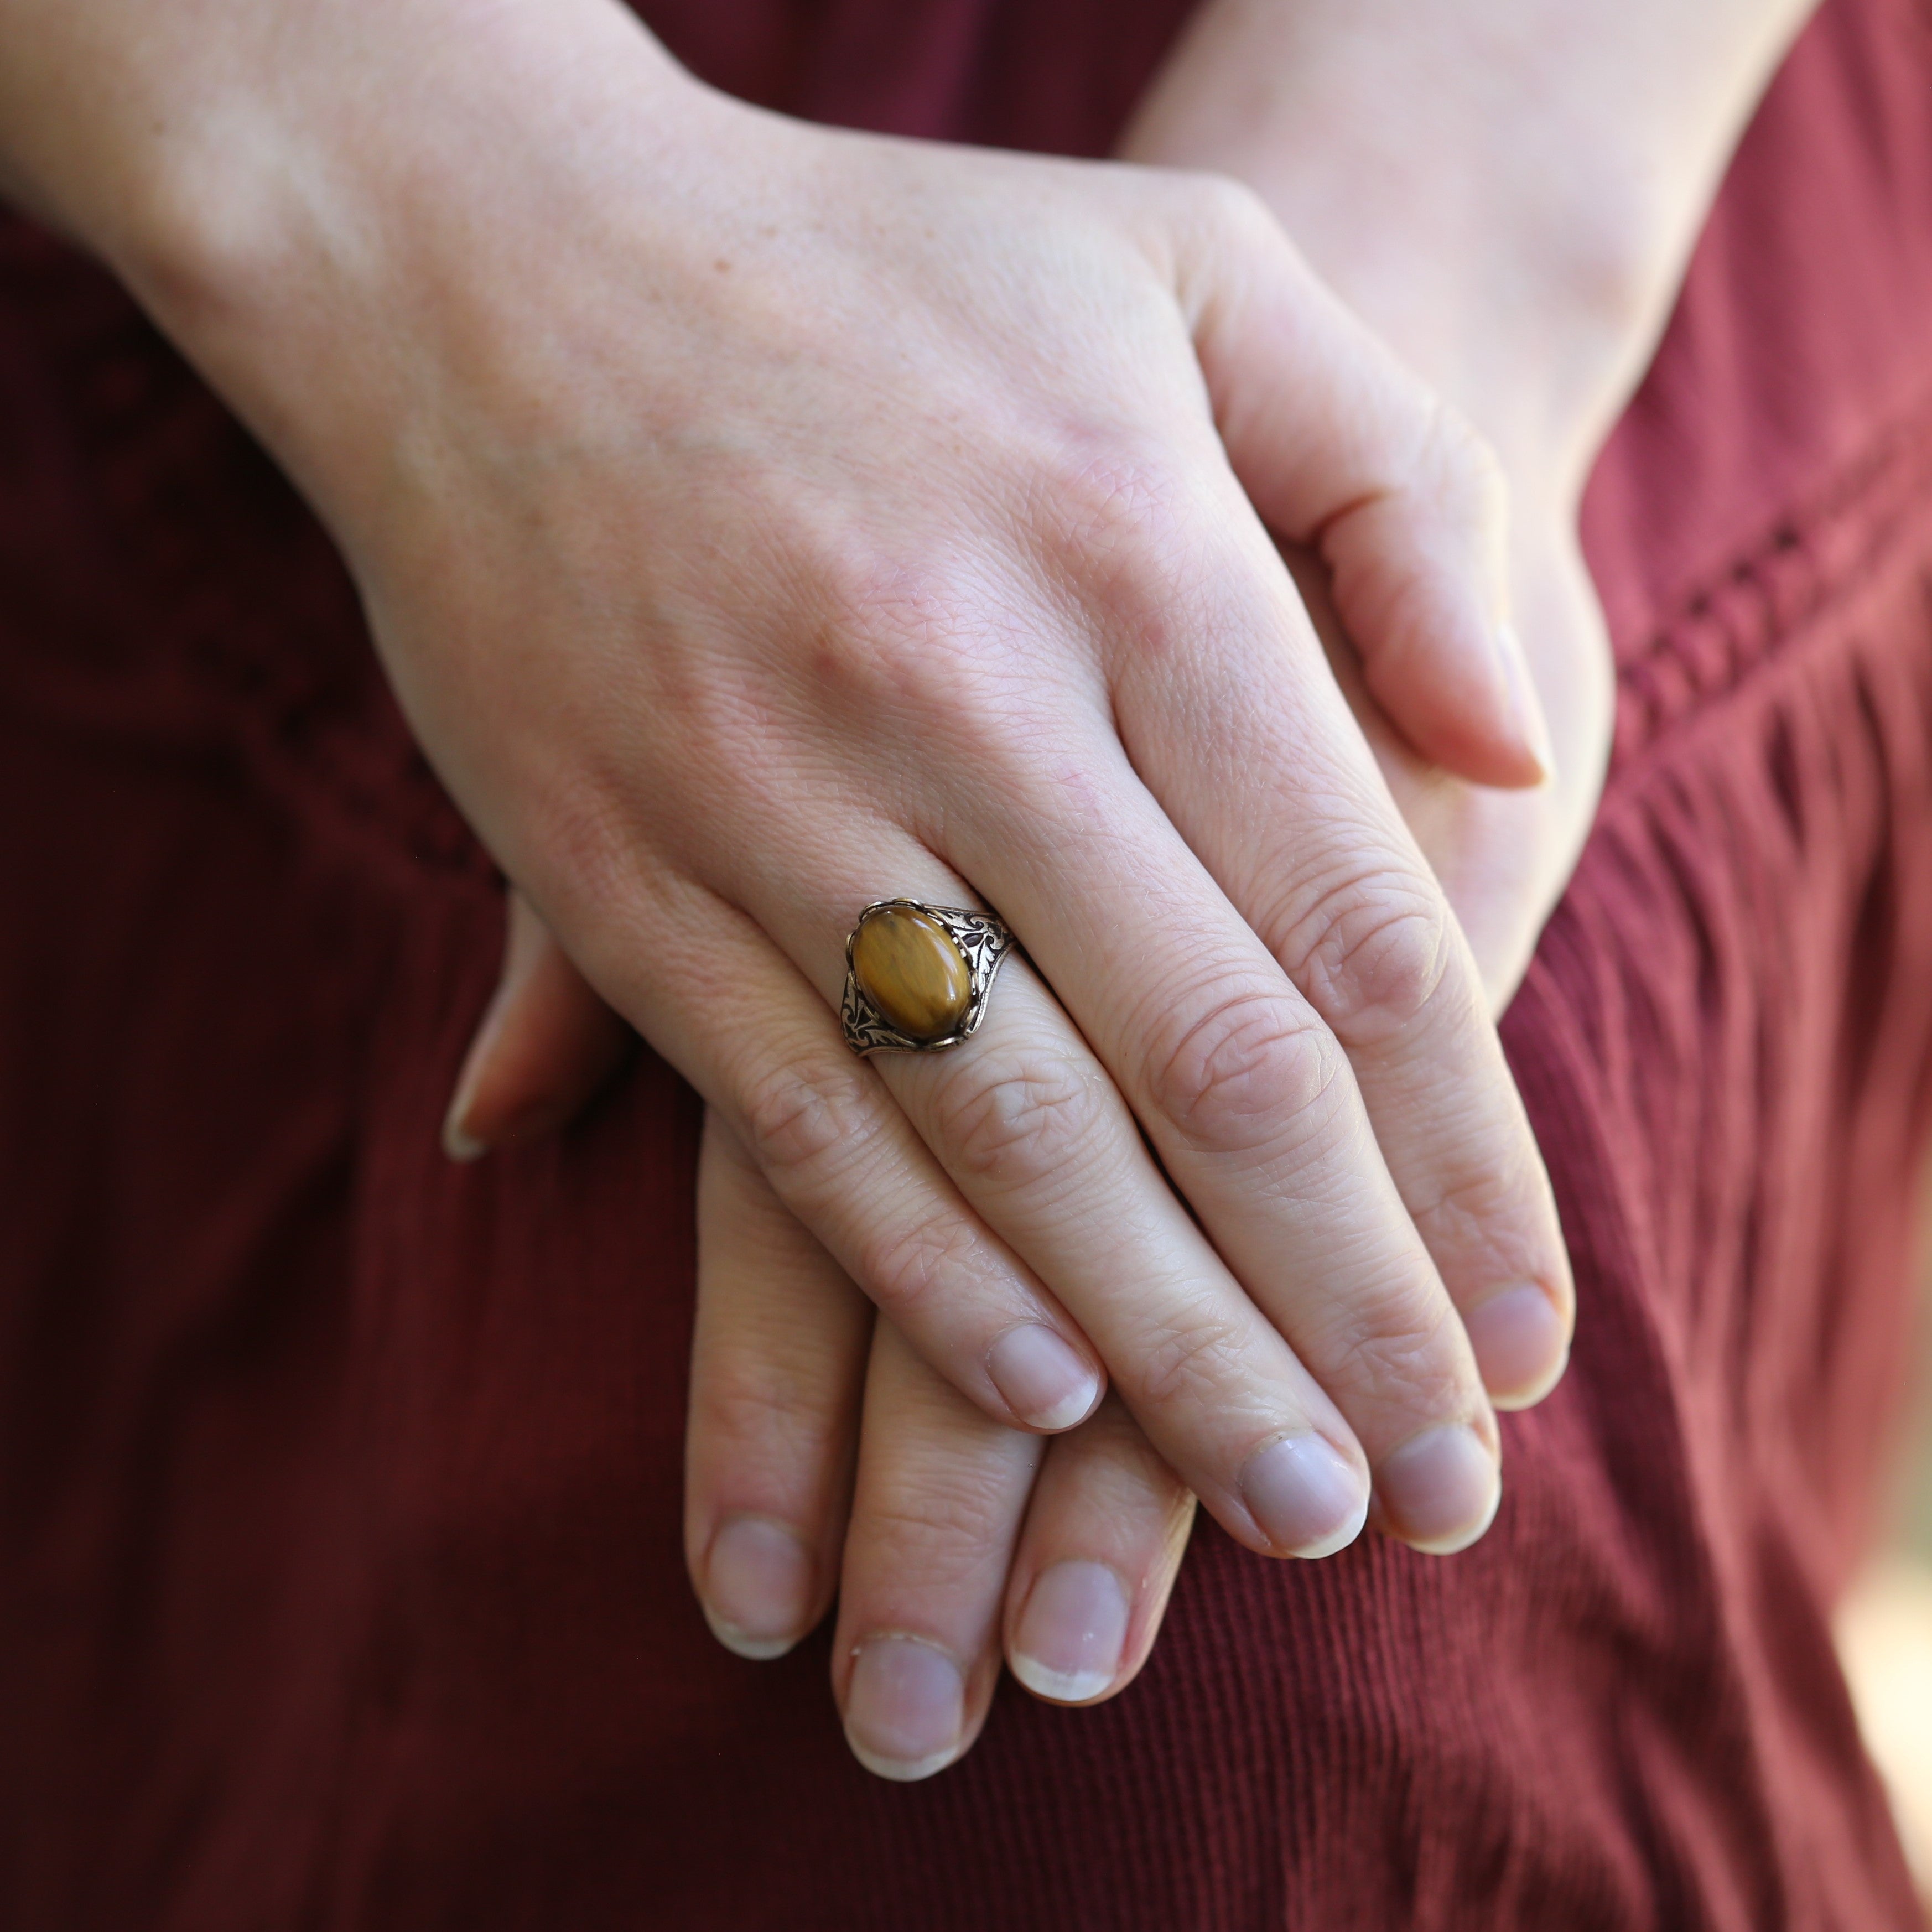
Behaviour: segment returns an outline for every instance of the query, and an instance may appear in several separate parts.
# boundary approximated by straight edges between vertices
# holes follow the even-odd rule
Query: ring
[[[877,902],[865,908],[846,943],[848,974],[840,1012],[846,1043],[860,1057],[880,1051],[934,1052],[960,1045],[976,1030],[983,1018],[993,979],[1016,942],[1011,931],[995,916],[902,898]]]

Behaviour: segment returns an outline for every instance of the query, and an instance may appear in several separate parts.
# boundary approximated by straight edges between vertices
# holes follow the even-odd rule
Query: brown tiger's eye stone
[[[945,928],[927,914],[903,908],[886,908],[864,919],[853,942],[851,961],[857,983],[890,1024],[907,1038],[924,1043],[942,1040],[956,1030],[967,1014],[970,999],[970,976],[964,958]]]

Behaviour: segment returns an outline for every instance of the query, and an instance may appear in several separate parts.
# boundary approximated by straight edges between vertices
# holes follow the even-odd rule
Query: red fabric
[[[1655,370],[1600,467],[1587,525],[1620,656],[1620,744],[1600,824],[1505,1029],[1574,1244],[1582,1310],[1572,1372],[1551,1402],[1506,1424],[1510,1489],[1495,1532],[1465,1556],[1431,1561],[1374,1540],[1321,1564],[1270,1564],[1198,1532],[1154,1662],[1117,1702],[1070,1715],[1004,1691],[970,1759],[917,1788],[872,1780],[847,1756],[828,1697],[824,1636],[776,1665],[741,1663],[710,1640],[682,1580],[678,1528],[694,1104],[651,1059],[566,1141],[458,1171],[436,1152],[437,1118],[494,970],[500,913],[490,872],[407,743],[326,542],[266,463],[102,277],[22,224],[0,231],[0,1921],[15,1932],[838,1928],[1902,1928],[1915,1923],[1906,1880],[1832,1657],[1825,1609],[1858,1544],[1901,1354],[1908,1207],[1932,1066],[1932,46],[1910,0],[1832,0],[1778,80],[1732,171]],[[680,0],[651,10],[679,49],[724,85],[825,118],[1077,152],[1102,148],[1174,26],[1171,0]]]

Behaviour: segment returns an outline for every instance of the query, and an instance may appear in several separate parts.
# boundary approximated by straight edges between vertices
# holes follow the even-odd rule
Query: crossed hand
[[[1588,586],[1562,541],[1508,548],[1498,471],[1479,442],[1316,282],[1262,206],[1225,182],[830,136],[736,111],[814,210],[806,246],[783,224],[719,243],[670,310],[691,395],[674,408],[620,361],[588,456],[492,470],[472,447],[437,451],[437,488],[488,476],[458,572],[386,578],[374,609],[420,729],[514,879],[505,970],[452,1108],[452,1149],[470,1155],[571,1117],[623,1056],[632,1021],[706,1096],[686,1520],[691,1576],[714,1631],[743,1655],[779,1655],[838,1604],[833,1685],[855,1752],[886,1776],[925,1776],[969,1748],[1004,1661],[1036,1696],[1089,1702],[1130,1682],[1153,1645],[1198,1498],[1232,1534],[1262,1555],[1319,1558],[1376,1528],[1438,1553],[1480,1536],[1500,1496],[1496,1410],[1540,1400],[1567,1359],[1571,1288],[1546,1180],[1492,1026],[1574,850],[1595,774],[1552,784],[1548,735],[1508,618],[1513,583],[1543,623],[1600,651]],[[838,1026],[847,931],[868,902],[994,906],[1022,940],[971,1040],[938,1054],[854,1058]]]

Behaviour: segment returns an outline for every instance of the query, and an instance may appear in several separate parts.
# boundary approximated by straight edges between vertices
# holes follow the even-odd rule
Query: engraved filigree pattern
[[[841,1008],[842,1023],[847,1044],[861,1057],[882,1051],[920,1052],[940,1051],[961,1044],[977,1029],[985,1015],[992,982],[1001,963],[1017,944],[1010,930],[994,916],[902,898],[874,902],[865,908],[847,941],[848,973]],[[861,987],[852,963],[852,946],[859,928],[872,914],[890,908],[922,913],[942,926],[957,946],[967,965],[970,991],[966,1013],[956,1031],[931,1042],[913,1040],[890,1024]]]

